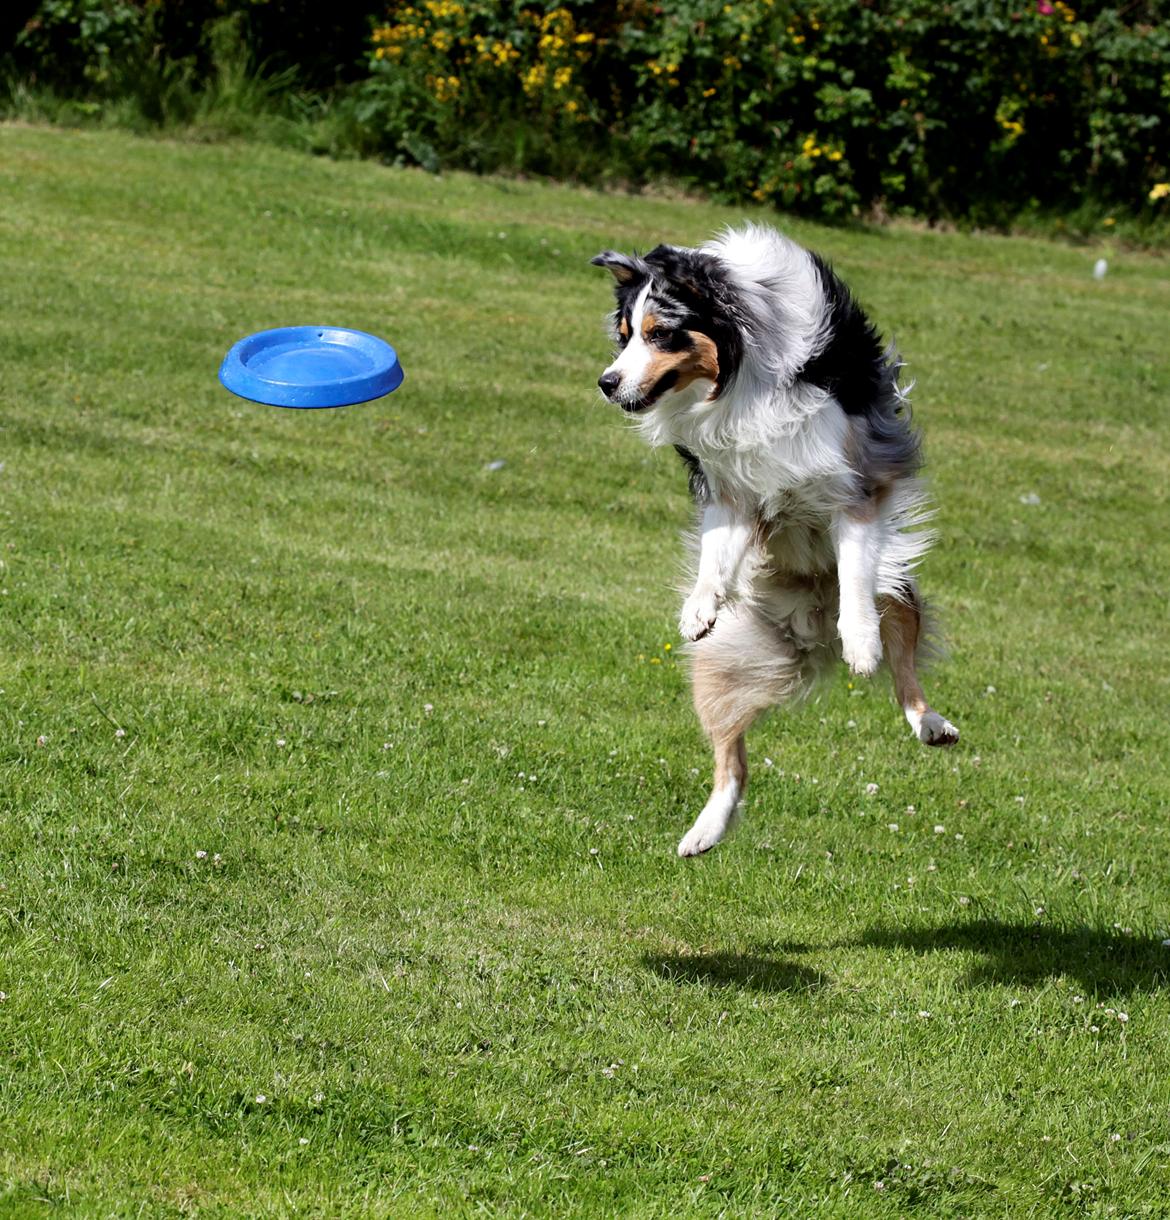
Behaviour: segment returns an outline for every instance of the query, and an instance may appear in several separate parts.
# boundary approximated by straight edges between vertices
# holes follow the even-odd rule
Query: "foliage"
[[[387,132],[387,148],[409,153],[415,136],[426,140],[428,162],[477,163],[484,132],[518,115],[547,138],[599,143],[609,149],[611,165],[642,180],[664,175],[729,199],[767,201],[787,209],[838,217],[871,207],[931,217],[967,215],[993,221],[1029,205],[1058,205],[1085,197],[1140,209],[1156,184],[1170,175],[1166,113],[1170,90],[1170,30],[1141,5],[1078,15],[1067,3],[1038,0],[1009,11],[986,0],[898,0],[882,5],[826,0],[814,7],[766,0],[677,0],[569,9],[427,0],[390,6],[388,22],[374,31],[370,94],[393,100],[363,116]],[[546,48],[560,29],[564,66],[544,65]],[[553,113],[578,124],[550,124]]]
[[[1023,213],[1091,208],[1098,219],[1115,210],[1153,222],[1170,208],[1156,192],[1170,177],[1170,29],[1159,0],[1137,0],[1121,7],[1062,0],[1020,0],[1014,7],[990,0],[820,0],[814,5],[785,0],[611,0],[595,5],[581,1],[395,0],[378,13],[356,0],[326,10],[302,0],[291,8],[266,0],[43,0],[16,39],[12,63],[19,88],[46,88],[103,117],[130,107],[143,123],[189,123],[217,108],[243,130],[247,114],[305,120],[299,142],[327,151],[360,153],[427,166],[518,170],[640,184],[667,179],[726,200],[762,202],[823,217],[894,214],[1000,223]],[[223,90],[225,61],[241,65],[232,90]],[[224,59],[225,29],[241,51]],[[364,69],[353,62],[365,45]]]

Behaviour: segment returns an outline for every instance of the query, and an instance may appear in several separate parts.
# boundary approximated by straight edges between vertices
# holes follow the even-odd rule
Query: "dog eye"
[[[671,329],[663,327],[654,327],[651,331],[649,337],[650,341],[655,343],[662,344],[669,342],[673,334]]]

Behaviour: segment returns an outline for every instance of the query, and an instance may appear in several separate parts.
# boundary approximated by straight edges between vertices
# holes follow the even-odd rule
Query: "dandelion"
[[[1170,196],[1170,182],[1162,182],[1154,185],[1150,191],[1148,197],[1150,202],[1155,202],[1165,197]]]

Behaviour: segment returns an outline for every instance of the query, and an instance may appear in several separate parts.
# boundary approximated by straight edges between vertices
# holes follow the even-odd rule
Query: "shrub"
[[[813,7],[769,0],[669,0],[555,7],[425,0],[391,5],[373,34],[370,80],[360,89],[359,116],[369,146],[432,166],[506,161],[497,136],[523,128],[532,138],[510,150],[517,168],[537,168],[587,148],[615,174],[644,179],[666,176],[729,199],[767,201],[827,217],[868,209],[998,221],[1023,208],[1064,206],[1090,201],[1136,209],[1170,173],[1166,112],[1170,96],[1170,29],[1143,3],[1076,11],[1063,0],[1022,0],[1013,9],[989,0],[822,1]]]

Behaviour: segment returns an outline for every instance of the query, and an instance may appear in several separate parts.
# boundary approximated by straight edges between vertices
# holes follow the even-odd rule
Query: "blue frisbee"
[[[378,337],[353,329],[303,326],[280,328],[255,333],[237,342],[226,355],[219,372],[219,379],[228,390],[243,398],[270,405],[293,408],[332,408],[372,401],[397,389],[405,377],[394,348]]]

